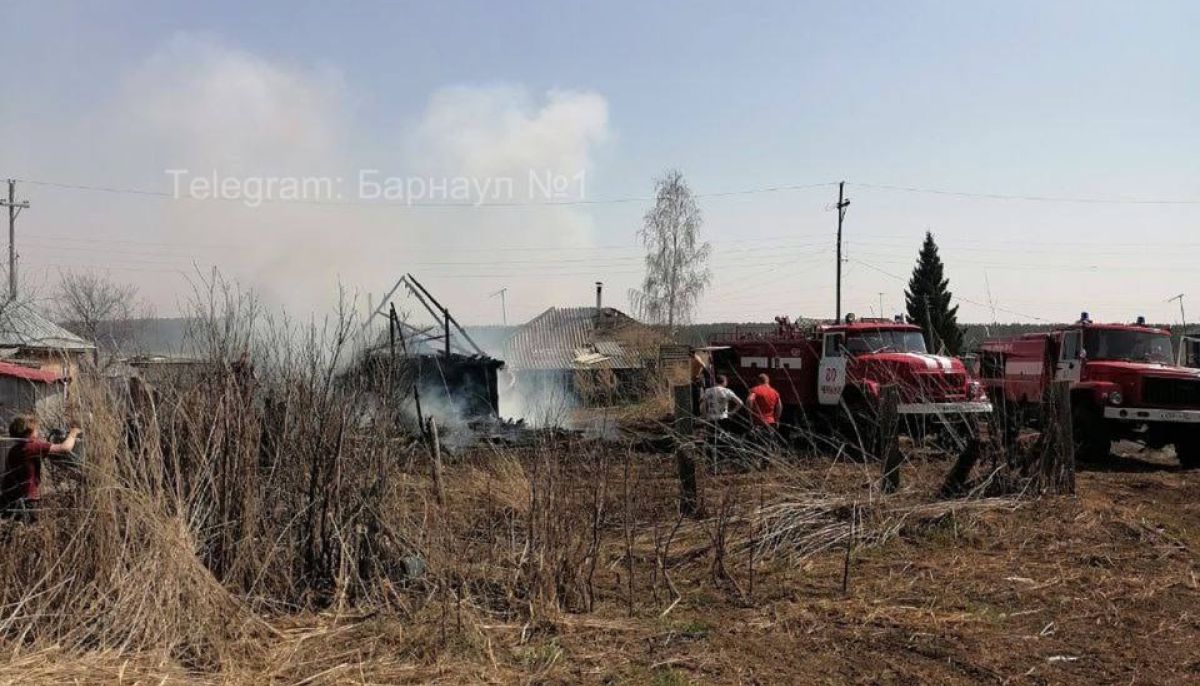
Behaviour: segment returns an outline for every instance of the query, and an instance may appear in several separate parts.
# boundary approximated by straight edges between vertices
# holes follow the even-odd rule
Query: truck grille
[[[1164,407],[1189,407],[1200,408],[1200,380],[1160,378],[1150,377],[1143,380],[1143,402],[1148,405]]]
[[[946,373],[944,374],[923,374],[917,375],[918,386],[917,391],[924,401],[941,401],[962,395],[966,379],[965,374],[955,373]]]

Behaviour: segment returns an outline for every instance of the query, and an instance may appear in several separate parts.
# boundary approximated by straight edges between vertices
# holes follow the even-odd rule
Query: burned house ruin
[[[377,381],[385,379],[395,402],[410,407],[419,420],[431,415],[443,422],[469,422],[499,417],[500,408],[498,373],[505,363],[486,354],[471,338],[445,307],[412,274],[404,274],[368,319],[367,326],[382,317],[388,326],[364,352],[357,373],[366,375]],[[390,299],[402,286],[440,325],[416,327],[401,319]]]

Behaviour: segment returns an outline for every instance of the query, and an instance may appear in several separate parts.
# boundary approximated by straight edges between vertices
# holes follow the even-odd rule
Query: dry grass
[[[353,602],[335,598],[284,612],[218,584],[183,581],[196,570],[196,533],[179,529],[192,563],[139,553],[136,545],[116,549],[127,559],[119,576],[97,575],[88,585],[108,584],[108,605],[76,604],[64,595],[7,619],[0,683],[413,683],[744,682],[777,683],[804,674],[825,682],[1076,683],[1188,683],[1198,665],[1189,654],[1200,631],[1193,551],[1200,542],[1193,475],[1170,471],[1082,474],[1079,499],[1040,499],[1013,508],[1010,501],[938,502],[928,495],[946,466],[930,460],[908,466],[910,490],[873,504],[857,464],[819,461],[705,478],[710,518],[676,524],[671,460],[640,454],[631,462],[630,498],[624,498],[625,456],[582,443],[551,453],[464,455],[447,467],[448,505],[437,509],[421,470],[406,474],[407,517],[422,513],[424,530],[409,532],[430,563],[427,579]],[[604,484],[590,611],[586,591],[597,490],[577,488],[580,483]],[[203,608],[189,623],[175,611],[151,622],[149,609],[171,594]],[[724,577],[714,571],[717,523],[727,500]],[[855,536],[847,592],[841,592],[850,522]],[[800,475],[838,495],[822,495],[790,485]],[[45,617],[50,607],[73,618],[73,629]],[[144,539],[177,552],[180,538],[160,537]],[[785,530],[811,532],[813,539],[772,536]],[[22,533],[44,536],[49,520]],[[146,575],[144,566],[157,564],[170,571]],[[632,615],[627,570],[633,560]]]
[[[208,332],[212,368],[139,400],[92,381],[78,384],[76,416],[86,417],[87,465],[73,478],[58,469],[42,520],[31,528],[0,521],[5,553],[0,559],[0,684],[690,683],[930,683],[1190,683],[1200,672],[1193,647],[1200,636],[1200,596],[1194,552],[1200,544],[1200,481],[1153,461],[1136,471],[1082,473],[1077,498],[938,500],[946,461],[917,454],[904,466],[904,490],[880,497],[878,467],[831,456],[783,457],[767,453],[764,469],[701,468],[705,518],[680,519],[673,458],[577,437],[554,436],[518,451],[481,447],[447,456],[445,506],[433,499],[427,454],[379,398],[390,380],[339,382],[342,323],[298,345],[267,346],[253,380],[235,362],[252,337],[238,325],[252,304],[214,290]]]

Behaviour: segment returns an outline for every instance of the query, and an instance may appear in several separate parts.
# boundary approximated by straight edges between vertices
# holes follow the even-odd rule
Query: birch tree
[[[691,191],[679,170],[668,170],[663,176],[655,180],[656,200],[654,207],[645,214],[644,224],[638,235],[647,251],[645,260],[646,272],[641,291],[635,296],[635,307],[643,318],[653,323],[664,324],[673,332],[677,326],[688,321],[710,280],[708,261],[711,251],[710,244],[700,240],[699,232],[703,221]]]

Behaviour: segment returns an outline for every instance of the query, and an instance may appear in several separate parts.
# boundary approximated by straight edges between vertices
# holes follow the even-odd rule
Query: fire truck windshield
[[[926,348],[923,336],[919,332],[907,330],[870,330],[852,333],[847,337],[846,348],[852,354],[866,354],[884,352],[903,352],[926,353]]]
[[[1173,354],[1170,336],[1166,334],[1114,329],[1086,329],[1084,333],[1084,346],[1088,359],[1099,360],[1119,360],[1173,364]]]

